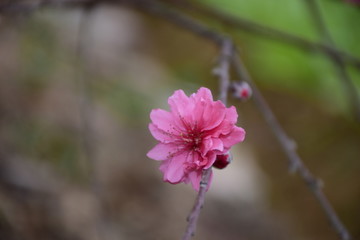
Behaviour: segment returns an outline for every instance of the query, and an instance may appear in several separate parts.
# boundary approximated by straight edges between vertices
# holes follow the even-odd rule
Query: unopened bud
[[[252,90],[250,86],[247,82],[243,81],[241,82],[237,82],[233,83],[232,88],[233,86],[233,96],[238,99],[242,100],[246,100],[250,98],[252,95]]]
[[[216,159],[213,165],[213,167],[220,169],[222,169],[226,167],[231,161],[231,155],[228,153],[225,154],[217,155]]]

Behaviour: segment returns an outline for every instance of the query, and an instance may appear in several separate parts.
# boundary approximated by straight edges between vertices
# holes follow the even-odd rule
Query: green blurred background
[[[189,186],[164,184],[156,162],[148,159],[145,154],[155,143],[147,129],[151,108],[167,108],[167,98],[177,89],[183,89],[189,94],[204,86],[212,89],[214,96],[218,94],[217,80],[211,73],[217,61],[218,49],[210,42],[175,26],[158,17],[115,5],[98,5],[87,16],[81,8],[44,8],[28,14],[2,15],[0,21],[0,239],[12,240],[25,239],[180,239],[186,224],[185,219],[197,194]],[[288,44],[226,25],[213,18],[205,18],[193,12],[193,16],[218,31],[232,36],[239,48],[250,73],[289,136],[297,142],[298,152],[313,173],[323,180],[325,193],[355,239],[360,237],[360,126],[349,106],[348,96],[338,78],[333,64],[326,56],[317,52],[309,52]],[[267,125],[252,100],[241,102],[230,99],[230,104],[237,106],[239,117],[238,125],[247,131],[246,141],[233,149],[234,162],[223,170],[217,170],[202,213],[195,239],[323,239],[334,240],[338,238],[312,195],[299,177],[288,173],[287,160]],[[243,18],[317,42],[322,40],[313,22],[304,0],[288,1],[201,0],[196,3],[206,5],[231,16]],[[336,47],[360,58],[360,9],[357,5],[335,0],[317,1]],[[360,89],[360,70],[350,65],[346,67],[359,93]]]

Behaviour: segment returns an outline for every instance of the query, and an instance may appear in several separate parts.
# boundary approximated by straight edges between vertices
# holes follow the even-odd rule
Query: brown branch
[[[337,54],[332,53],[328,53],[328,57],[332,62],[337,72],[340,83],[342,84],[352,110],[355,114],[358,121],[360,121],[360,100],[359,95],[354,84],[351,79],[351,78],[346,70],[346,66],[343,59]],[[306,5],[312,18],[315,25],[318,31],[321,35],[323,40],[330,48],[335,49],[336,47],[334,42],[331,37],[330,33],[322,16],[320,10],[319,6],[316,0],[305,0]]]
[[[202,177],[200,185],[200,189],[199,191],[192,210],[191,211],[187,219],[188,220],[188,224],[184,234],[182,238],[182,240],[189,240],[195,234],[197,223],[200,213],[202,207],[203,207],[205,199],[205,195],[208,184],[211,174],[211,168],[210,168],[203,171]]]
[[[171,3],[176,6],[185,9],[189,10],[209,18],[209,19],[216,20],[222,23],[228,27],[236,28],[241,31],[249,32],[255,34],[260,35],[267,38],[276,40],[285,43],[293,45],[306,51],[314,52],[318,52],[326,55],[336,55],[344,61],[355,66],[360,70],[360,58],[333,47],[326,44],[311,41],[295,35],[261,24],[255,22],[244,18],[238,17],[234,17],[200,3],[192,1],[184,0],[182,1],[172,0]]]
[[[295,35],[284,32],[280,30],[263,25],[250,20],[239,17],[233,17],[200,3],[191,2],[184,0],[181,1],[173,0],[169,1],[173,6],[184,7],[189,10],[194,11],[205,16],[223,23],[228,26],[236,28],[240,30],[249,32],[296,46],[307,51],[316,51],[328,55],[330,54],[339,56],[344,61],[360,69],[360,61],[359,57],[354,56],[341,50],[331,47],[325,44],[311,41]],[[68,0],[39,0],[35,1],[13,0],[9,0],[4,2],[0,3],[0,13],[14,12],[17,13],[27,12],[36,10],[42,7],[53,7],[82,6],[89,4],[111,3],[116,4],[122,3],[129,4],[134,6],[140,2],[146,2],[146,0]]]
[[[333,54],[338,56],[346,62],[351,64],[360,69],[360,59],[357,57],[340,50],[321,43],[313,42],[295,35],[290,34],[255,22],[250,20],[239,17],[233,17],[200,3],[190,2],[186,0],[179,1],[175,0],[169,1],[172,5],[184,7],[189,10],[192,10],[198,13],[221,22],[228,26],[236,28],[240,30],[262,35],[264,37],[271,38],[286,43],[291,44],[308,51],[317,51],[327,55],[329,54]],[[31,1],[19,0],[8,0],[0,3],[0,13],[14,12],[17,13],[27,12],[36,10],[42,7],[56,7],[79,6],[83,6],[89,4],[112,3],[117,4],[122,3],[135,5],[141,2],[146,2],[146,0],[86,0],[35,0]]]
[[[219,58],[219,66],[214,69],[213,73],[218,76],[219,82],[219,92],[220,90],[219,98],[226,106],[227,102],[227,98],[228,92],[230,85],[230,62],[234,51],[234,47],[232,42],[231,39],[224,37],[223,42],[221,48],[221,54]]]
[[[237,54],[233,59],[233,64],[236,71],[241,80],[248,82],[251,86],[253,91],[253,98],[257,106],[279,143],[281,147],[287,156],[291,172],[296,172],[299,174],[319,203],[328,219],[342,240],[350,240],[351,237],[348,231],[342,223],[327,198],[324,194],[321,187],[321,181],[316,178],[313,175],[303,162],[296,150],[296,143],[288,137],[286,133],[276,118],[271,109],[251,78],[240,58]]]
[[[87,4],[91,2],[96,2],[93,0],[2,0],[0,3],[0,13],[26,13],[34,11],[39,9],[40,8],[48,6],[55,7],[60,7],[74,5],[78,5]]]
[[[219,92],[220,90],[219,99],[226,105],[227,101],[227,97],[230,84],[230,77],[229,75],[230,63],[234,47],[231,40],[227,38],[224,38],[222,44],[219,60],[218,66],[214,70],[214,74],[218,76],[219,82]],[[200,212],[205,200],[205,193],[208,186],[209,181],[211,174],[211,168],[203,171],[202,179],[200,185],[200,189],[191,212],[188,217],[188,224],[185,232],[183,236],[182,240],[189,240],[194,234],[196,230],[197,222]]]

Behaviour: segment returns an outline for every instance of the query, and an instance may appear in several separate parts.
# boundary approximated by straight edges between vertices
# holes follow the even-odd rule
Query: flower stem
[[[196,230],[197,223],[200,213],[202,207],[203,207],[205,199],[205,195],[208,185],[211,174],[211,168],[207,169],[205,169],[202,174],[202,178],[200,184],[200,189],[199,191],[192,210],[189,215],[187,219],[188,223],[186,230],[182,238],[182,240],[189,240],[194,234]]]

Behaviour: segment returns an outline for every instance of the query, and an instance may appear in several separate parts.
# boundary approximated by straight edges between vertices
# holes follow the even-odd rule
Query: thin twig
[[[281,147],[287,156],[289,163],[290,171],[297,172],[302,178],[319,203],[333,227],[340,236],[342,240],[350,240],[351,237],[348,231],[342,223],[327,198],[324,194],[321,187],[321,181],[316,178],[305,165],[296,150],[296,143],[291,139],[287,135],[276,118],[266,101],[252,80],[239,56],[235,55],[233,59],[233,64],[236,71],[241,80],[248,82],[251,86],[253,91],[253,98],[255,103],[279,142]]]
[[[308,51],[317,51],[324,54],[329,55],[329,54],[336,55],[348,63],[351,64],[360,69],[360,59],[357,57],[343,51],[321,43],[314,42],[292,34],[287,33],[277,29],[260,24],[250,20],[239,17],[233,17],[205,5],[197,2],[181,1],[173,0],[170,4],[178,6],[184,6],[190,10],[195,10],[196,12],[221,22],[228,26],[237,28],[237,29],[261,35],[264,37],[271,38],[286,43],[291,44]],[[33,1],[10,0],[0,3],[0,13],[21,13],[34,11],[43,7],[60,7],[77,6],[82,7],[90,3],[94,3],[129,4],[134,6],[140,2],[144,2],[145,1],[133,0],[56,0],[43,0]]]
[[[214,69],[214,74],[218,76],[219,80],[219,92],[220,90],[219,98],[226,106],[227,102],[227,97],[230,84],[230,64],[232,55],[234,51],[234,47],[232,41],[228,38],[224,38],[221,48],[221,54],[219,58],[219,63],[218,67]]]
[[[200,213],[202,207],[203,207],[205,199],[205,195],[208,184],[211,174],[211,168],[210,168],[203,171],[202,177],[198,194],[193,207],[187,219],[188,220],[188,224],[184,234],[182,238],[182,240],[189,240],[195,234],[197,223]]]
[[[219,99],[226,105],[227,101],[227,97],[230,84],[230,77],[229,75],[230,63],[234,47],[231,40],[227,38],[223,38],[223,42],[221,47],[218,66],[214,70],[214,74],[218,76],[219,82]],[[197,221],[199,217],[201,209],[204,203],[205,199],[205,194],[211,174],[211,169],[207,169],[203,171],[202,179],[200,185],[200,189],[191,212],[188,217],[188,224],[184,234],[182,240],[189,240],[194,234],[196,230]]]
[[[308,51],[318,51],[327,55],[330,54],[337,55],[346,62],[355,66],[360,70],[360,59],[357,57],[340,50],[321,43],[313,42],[298,36],[281,31],[255,22],[250,20],[239,17],[233,17],[200,3],[192,1],[192,2],[183,0],[181,1],[174,0],[170,2],[173,5],[180,6],[180,4],[190,10],[195,10],[196,12],[221,22],[228,26],[237,28],[237,29],[261,35],[264,37],[271,38],[282,42],[291,44]],[[61,0],[43,0],[33,1],[10,0],[0,3],[0,13],[21,13],[34,11],[43,7],[60,7],[77,6],[82,7],[90,3],[110,3],[114,4],[123,3],[135,5],[140,1],[138,0]]]
[[[34,0],[30,1],[18,0],[2,0],[0,3],[0,13],[28,13],[39,9],[46,6],[57,7],[63,6],[87,4],[91,2],[95,2],[92,0]]]
[[[234,17],[224,13],[216,9],[210,7],[198,2],[191,1],[185,0],[181,1],[171,0],[172,5],[178,6],[209,18],[213,20],[216,20],[222,23],[228,27],[232,27],[242,31],[250,32],[251,33],[260,35],[264,37],[272,39],[285,43],[290,44],[307,51],[315,52],[319,52],[326,55],[335,55],[342,59],[346,62],[353,65],[359,69],[360,69],[360,58],[357,57],[338,49],[333,46],[330,46],[326,44],[311,41],[295,35],[249,20],[238,16]]]
[[[328,53],[328,57],[332,62],[337,73],[341,84],[342,84],[352,110],[355,113],[357,120],[360,120],[360,98],[355,86],[351,79],[351,78],[346,70],[346,66],[342,58],[338,54]],[[315,0],[305,0],[306,5],[309,11],[314,23],[324,42],[331,48],[335,49],[336,47],[334,42],[331,37],[330,33],[323,18],[317,1]]]
[[[217,45],[221,45],[223,41],[223,36],[217,32],[200,23],[195,21],[191,18],[176,11],[166,7],[162,4],[156,1],[148,0],[135,0],[137,1],[127,3],[128,5],[140,10],[146,13],[149,13],[156,16],[164,18],[168,20],[172,23],[185,29],[196,34],[196,35],[212,41],[216,43]]]

